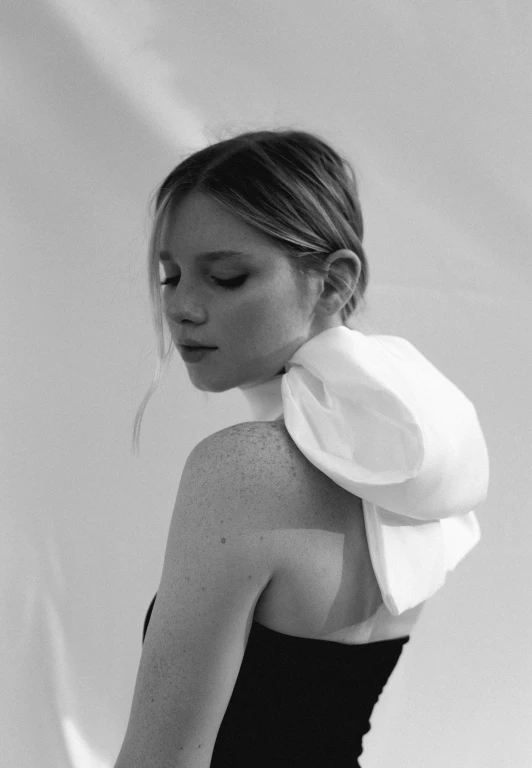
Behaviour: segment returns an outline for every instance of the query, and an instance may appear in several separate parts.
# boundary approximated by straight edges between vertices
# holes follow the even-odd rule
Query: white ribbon
[[[286,364],[286,373],[256,387],[241,390],[251,406],[255,419],[271,418],[283,412],[287,430],[302,453],[334,482],[362,499],[370,556],[384,602],[391,614],[398,615],[432,596],[443,584],[447,575],[480,540],[481,533],[473,508],[486,498],[489,480],[489,459],[486,444],[473,403],[405,338],[380,335],[366,335],[341,325],[324,331],[303,344]]]

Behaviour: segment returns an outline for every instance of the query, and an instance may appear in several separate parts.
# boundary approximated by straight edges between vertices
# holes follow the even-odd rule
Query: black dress
[[[361,768],[358,759],[362,752],[362,738],[369,730],[372,711],[410,636],[359,645],[348,645],[335,642],[295,637],[274,631],[254,621],[234,689],[218,732],[210,768],[332,768]],[[149,607],[144,622],[143,643],[155,600],[156,594]]]

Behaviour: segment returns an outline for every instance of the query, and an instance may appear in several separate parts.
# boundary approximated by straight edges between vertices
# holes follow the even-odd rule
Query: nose
[[[205,313],[190,291],[187,295],[183,291],[179,292],[179,287],[174,289],[169,299],[163,306],[163,310],[169,323],[179,327],[185,321],[189,321],[195,323],[200,323],[204,320]]]

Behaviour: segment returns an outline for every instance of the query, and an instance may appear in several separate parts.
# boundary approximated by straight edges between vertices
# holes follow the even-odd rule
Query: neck
[[[281,387],[283,372],[281,372],[271,379],[263,383],[249,387],[240,389],[244,397],[247,402],[251,412],[251,421],[273,421],[283,414],[283,405]]]

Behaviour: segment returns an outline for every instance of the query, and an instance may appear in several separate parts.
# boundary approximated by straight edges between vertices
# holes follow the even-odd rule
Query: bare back
[[[282,419],[271,422],[259,422],[265,462],[270,458],[272,471],[290,472],[289,503],[277,505],[272,514],[275,518],[268,533],[274,565],[274,575],[262,593],[255,608],[254,620],[270,629],[294,636],[329,640],[350,644],[364,644],[408,635],[419,618],[424,603],[394,618],[385,607],[371,562],[365,528],[362,500],[340,487],[308,461],[292,440]]]

